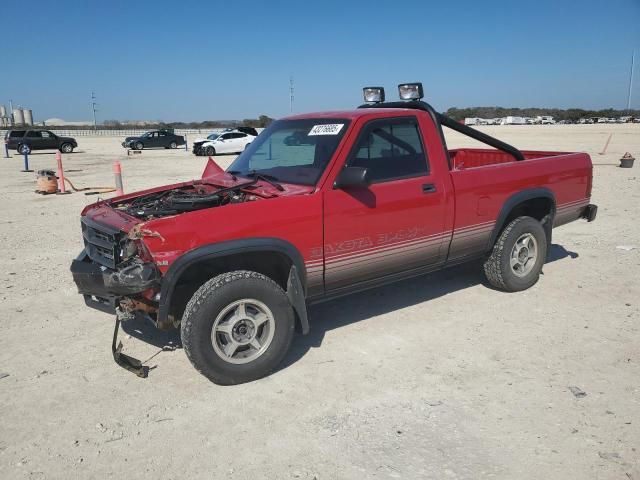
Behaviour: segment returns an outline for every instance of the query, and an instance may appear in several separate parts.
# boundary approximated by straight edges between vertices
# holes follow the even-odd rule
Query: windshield
[[[270,176],[275,180],[294,184],[315,185],[335,152],[348,127],[349,121],[345,119],[321,119],[282,120],[273,122],[268,128],[252,141],[244,152],[232,163],[227,171],[242,175],[249,175],[256,173]]]
[[[141,138],[151,137],[149,136],[151,136],[153,132],[147,132],[142,135],[141,134]]]
[[[213,133],[208,136],[207,135],[207,139],[212,140],[214,140],[220,136],[221,135],[217,133]]]

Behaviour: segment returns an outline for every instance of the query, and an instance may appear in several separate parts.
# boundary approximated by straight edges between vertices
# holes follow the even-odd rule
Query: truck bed
[[[449,156],[451,160],[453,169],[458,170],[481,167],[496,164],[517,162],[509,153],[493,149],[478,149],[462,148],[449,150]],[[556,156],[567,155],[567,152],[531,151],[522,151],[526,159],[525,161],[545,157],[552,157]]]
[[[580,218],[589,203],[591,193],[592,163],[587,153],[575,153],[524,151],[525,160],[517,161],[510,155],[497,150],[471,149],[459,149],[449,151],[452,162],[451,176],[455,192],[455,208],[452,240],[449,259],[455,260],[490,248],[491,240],[490,235],[505,205],[509,205],[510,199],[515,193],[533,190],[549,192],[554,201],[554,226],[558,226]]]

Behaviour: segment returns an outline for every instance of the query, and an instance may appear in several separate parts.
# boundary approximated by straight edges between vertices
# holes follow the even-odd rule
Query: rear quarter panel
[[[582,208],[589,203],[592,171],[591,159],[587,153],[570,153],[546,157],[451,171],[451,175],[456,193],[456,203],[454,229],[449,258],[453,260],[485,251],[490,248],[489,241],[494,228],[501,228],[496,222],[503,207],[511,196],[521,191],[538,188],[549,189],[555,200],[556,212],[554,227],[579,218]]]

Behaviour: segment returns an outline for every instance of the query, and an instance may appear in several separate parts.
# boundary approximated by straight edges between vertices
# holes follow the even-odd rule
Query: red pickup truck
[[[236,384],[260,378],[274,370],[286,354],[296,330],[309,332],[306,305],[482,257],[488,282],[500,289],[517,292],[536,284],[550,245],[552,228],[582,218],[593,221],[598,208],[591,204],[592,166],[589,155],[581,153],[522,151],[444,116],[422,101],[420,84],[400,85],[401,102],[385,102],[382,88],[365,88],[366,104],[354,110],[295,115],[274,122],[224,171],[210,159],[201,179],[155,188],[95,203],[83,209],[81,221],[85,248],[70,266],[78,289],[89,306],[117,314],[112,353],[119,364],[143,377],[147,370],[139,361],[122,353],[116,341],[119,322],[142,314],[161,329],[180,328],[183,347],[194,367],[218,384]],[[450,128],[490,145],[493,149],[447,149],[442,127]]]

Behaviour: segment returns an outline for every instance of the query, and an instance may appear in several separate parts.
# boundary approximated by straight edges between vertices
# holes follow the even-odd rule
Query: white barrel
[[[24,125],[24,117],[23,110],[18,108],[13,110],[13,121],[14,125]]]
[[[24,124],[28,126],[33,126],[33,117],[32,110],[30,109],[25,109],[21,110],[23,111]]]

